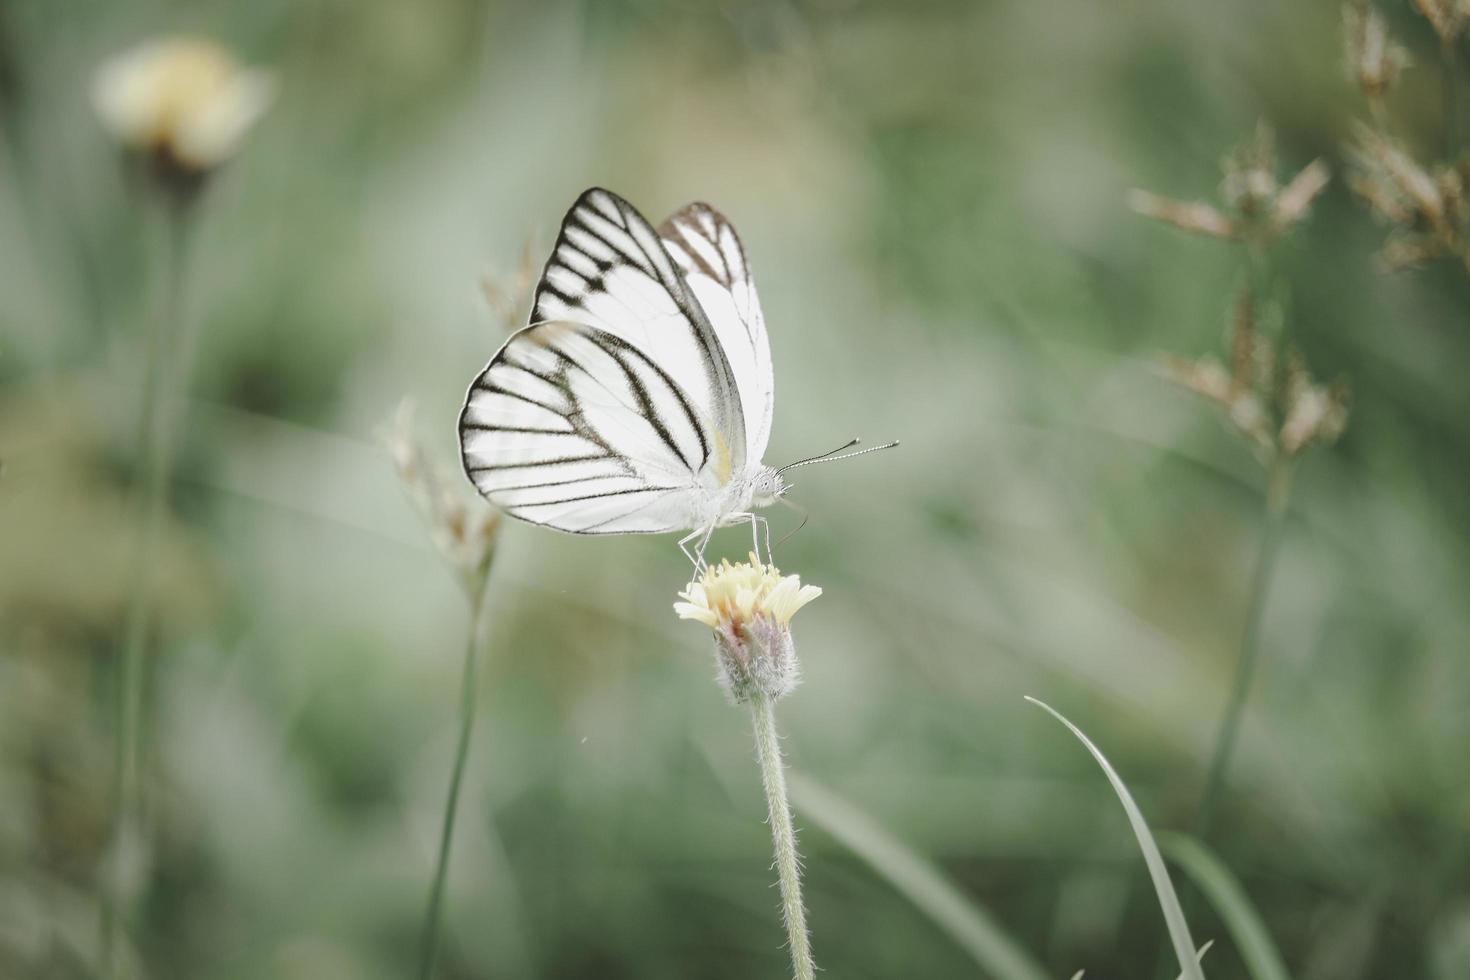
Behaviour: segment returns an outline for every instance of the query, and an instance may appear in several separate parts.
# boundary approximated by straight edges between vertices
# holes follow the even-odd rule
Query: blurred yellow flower
[[[700,577],[688,585],[673,608],[680,618],[699,621],[714,630],[720,680],[736,703],[747,702],[757,695],[776,700],[793,690],[800,678],[789,623],[796,612],[823,592],[819,587],[801,584],[799,575],[782,576],[776,566],[762,564],[754,553],[748,561],[732,565],[728,560],[706,568]]]
[[[105,129],[127,148],[151,156],[160,164],[189,174],[202,174],[216,167],[235,153],[245,134],[269,106],[275,90],[270,72],[242,67],[227,49],[207,39],[176,37],[150,41],[108,60],[98,69],[93,86],[93,105]]]

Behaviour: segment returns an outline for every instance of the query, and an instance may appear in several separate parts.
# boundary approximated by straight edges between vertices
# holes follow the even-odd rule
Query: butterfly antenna
[[[844,445],[821,455],[798,461],[779,468],[776,472],[779,474],[791,469],[821,461],[836,461],[842,459],[847,459],[878,451],[894,448],[901,444],[897,441],[840,455],[834,455],[859,444],[860,440],[855,438]]]
[[[792,468],[821,460],[841,452],[854,446],[860,444],[860,439],[855,437],[841,446],[822,454],[804,459],[781,467],[775,472],[780,473]]]

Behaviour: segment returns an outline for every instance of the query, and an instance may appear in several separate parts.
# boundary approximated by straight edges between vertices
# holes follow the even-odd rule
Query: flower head
[[[673,607],[680,618],[696,620],[714,629],[721,681],[737,704],[759,693],[776,700],[793,690],[800,678],[789,623],[798,610],[821,594],[821,588],[802,584],[798,575],[782,576],[776,566],[763,564],[751,553],[750,561],[732,565],[728,560],[706,568],[700,577],[689,584]]]
[[[267,109],[275,86],[269,72],[242,67],[228,50],[213,41],[177,36],[144,43],[105,62],[94,77],[93,104],[103,125],[124,147],[149,159],[161,176],[194,182],[233,156],[247,131]]]

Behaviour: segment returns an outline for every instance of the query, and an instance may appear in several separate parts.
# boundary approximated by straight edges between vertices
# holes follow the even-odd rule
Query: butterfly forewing
[[[653,228],[630,204],[611,192],[595,188],[584,193],[567,214],[536,293],[531,321],[565,320],[593,326],[622,339],[652,357],[678,383],[710,436],[715,451],[703,476],[706,485],[720,487],[745,465],[747,440],[742,401],[731,365],[722,349],[720,337]]]
[[[730,222],[719,212],[705,203],[692,203],[671,216],[657,229],[667,251],[682,271],[686,283],[710,321],[739,390],[746,437],[745,460],[757,464],[764,455],[771,428],[774,391],[772,363],[765,324],[743,246]]]

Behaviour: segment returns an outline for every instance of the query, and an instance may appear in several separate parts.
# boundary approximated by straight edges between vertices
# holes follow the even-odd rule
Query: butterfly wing
[[[563,320],[592,326],[653,356],[683,393],[710,437],[710,453],[699,469],[700,482],[711,489],[721,488],[746,467],[747,438],[744,410],[736,376],[722,346],[722,338],[657,233],[634,207],[610,191],[594,188],[583,193],[567,214],[535,295],[531,322]]]
[[[740,398],[746,439],[745,458],[748,463],[759,463],[763,458],[769,438],[773,414],[774,376],[766,327],[743,246],[729,220],[707,204],[695,202],[675,213],[659,227],[658,233],[711,324],[732,372]]]
[[[532,325],[514,334],[470,387],[459,425],[464,471],[491,503],[522,520],[576,533],[653,533],[696,527],[705,493],[700,481],[713,455],[714,438],[700,412],[667,369],[620,335],[585,323],[554,321]]]

